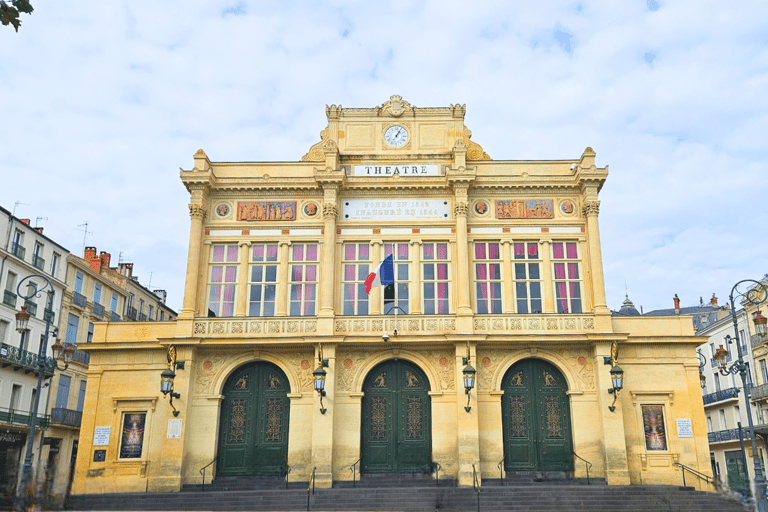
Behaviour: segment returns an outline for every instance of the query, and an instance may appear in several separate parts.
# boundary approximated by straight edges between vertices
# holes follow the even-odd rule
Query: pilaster
[[[630,480],[627,453],[626,434],[624,426],[622,397],[620,394],[615,405],[615,410],[612,412],[607,408],[612,405],[614,399],[613,394],[608,393],[608,389],[613,387],[610,374],[611,365],[604,365],[604,357],[610,356],[611,342],[605,341],[595,343],[595,357],[594,362],[596,370],[596,382],[598,402],[601,424],[605,460],[606,478],[608,485],[630,485]]]
[[[463,392],[463,359],[466,355],[467,345],[458,341],[455,345],[455,378],[457,383],[456,403],[458,446],[458,485],[466,487],[473,485],[474,477],[473,465],[477,472],[478,479],[481,480],[480,467],[479,418],[477,395],[477,389],[473,389],[469,395]],[[470,345],[470,357],[472,366],[477,366],[475,345]],[[471,407],[469,413],[465,410],[467,406]]]
[[[190,219],[190,232],[188,249],[187,268],[185,279],[185,287],[182,309],[177,320],[191,320],[195,318],[198,289],[197,285],[200,274],[200,262],[204,222],[207,215],[207,210],[205,204],[207,193],[205,187],[197,187],[191,188],[191,201],[189,205]]]
[[[326,369],[325,394],[322,400],[325,413],[321,413],[320,397],[315,391],[312,418],[313,425],[312,430],[311,466],[316,469],[315,478],[315,487],[326,488],[332,487],[333,477],[334,418],[335,390],[335,377],[336,345],[323,345],[322,359],[328,359],[329,365]],[[317,354],[315,360],[319,359]]]

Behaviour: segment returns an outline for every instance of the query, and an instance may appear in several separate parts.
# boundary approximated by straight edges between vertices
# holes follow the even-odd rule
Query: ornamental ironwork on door
[[[368,374],[363,387],[364,395],[362,405],[362,471],[370,473],[393,472],[428,471],[431,466],[431,410],[428,381],[425,374],[414,364],[399,360],[391,360],[378,365]]]
[[[288,439],[289,400],[287,396],[289,389],[287,378],[277,366],[269,363],[258,362],[243,366],[234,371],[224,385],[220,425],[217,476],[247,476],[280,474],[285,470],[286,464]]]
[[[502,413],[505,463],[505,471],[569,471],[573,469],[571,432],[569,402],[566,394],[567,384],[562,374],[552,364],[536,359],[527,359],[517,363],[508,370],[503,379]]]

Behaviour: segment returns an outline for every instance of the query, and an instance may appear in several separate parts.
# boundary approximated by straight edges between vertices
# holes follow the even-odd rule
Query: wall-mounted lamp
[[[184,369],[186,363],[176,361],[177,356],[175,346],[170,344],[167,350],[167,360],[168,368],[162,372],[160,386],[163,396],[170,395],[170,401],[169,403],[173,410],[173,416],[176,417],[179,415],[179,411],[172,405],[173,398],[180,398],[180,394],[173,391],[174,387],[174,381],[176,374],[174,370],[177,369]]]
[[[623,375],[624,371],[617,365],[618,357],[618,345],[616,341],[613,341],[611,348],[611,357],[604,357],[604,364],[613,366],[610,371],[611,379],[613,387],[608,389],[608,393],[614,396],[613,404],[608,407],[611,412],[615,411],[615,405],[621,390],[623,387]]]
[[[322,415],[328,410],[323,407],[323,397],[327,395],[324,389],[327,373],[325,369],[330,365],[328,359],[323,359],[322,348],[321,343],[318,346],[318,358],[319,366],[313,371],[314,387],[320,398],[320,411]]]
[[[463,359],[463,363],[465,366],[462,373],[463,373],[465,392],[468,396],[467,406],[465,406],[465,411],[470,412],[471,408],[469,404],[471,397],[470,393],[474,386],[475,385],[476,371],[471,365],[470,354],[470,349],[468,341],[467,343],[467,356]]]

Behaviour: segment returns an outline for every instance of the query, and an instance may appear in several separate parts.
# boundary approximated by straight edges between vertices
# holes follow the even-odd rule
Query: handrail
[[[310,489],[312,493],[312,495],[314,495],[315,485],[315,479],[316,467],[313,467],[307,491],[307,511],[309,511],[310,499]]]
[[[431,463],[436,473],[436,486],[439,486],[439,470],[443,468],[442,467],[438,462],[432,461]]]
[[[573,456],[585,462],[586,471],[587,479],[587,485],[590,485],[589,470],[590,467],[592,467],[592,463],[579,456],[579,455],[574,452],[572,452]]]
[[[477,496],[477,511],[480,512],[480,483],[478,477],[476,468],[474,464],[472,465],[473,469],[473,486]]]
[[[285,478],[285,483],[286,491],[288,488],[288,476],[292,469],[291,466],[286,463],[285,469],[284,480]]]
[[[201,489],[203,492],[205,489],[205,478],[206,468],[210,466],[218,460],[218,456],[215,458],[209,463],[200,469],[199,471],[202,476],[202,480]]]
[[[497,465],[498,469],[499,467],[500,475],[500,485],[503,486],[504,486],[504,482],[503,471],[502,467],[504,462],[505,462],[505,458],[503,458]]]
[[[349,470],[353,471],[353,488],[356,487],[356,468],[357,464],[361,462],[361,458],[360,458],[348,467],[351,469]]]
[[[709,485],[710,481],[710,477],[691,468],[680,463],[674,463],[673,466],[677,466],[681,468],[681,471],[683,479],[683,486],[686,486],[685,475],[685,471],[687,471],[695,476],[701,480],[705,480]]]

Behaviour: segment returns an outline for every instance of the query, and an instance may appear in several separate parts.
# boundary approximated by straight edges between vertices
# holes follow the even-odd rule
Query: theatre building
[[[454,480],[461,486],[472,485],[475,470],[481,479],[498,478],[500,471],[563,471],[567,476],[585,477],[585,459],[593,464],[589,475],[605,478],[609,484],[681,484],[679,463],[711,475],[694,332],[690,317],[612,317],[606,304],[599,232],[599,193],[608,175],[608,167],[596,167],[592,148],[575,159],[540,161],[494,160],[474,141],[464,122],[464,105],[419,109],[396,95],[377,108],[326,107],[328,125],[300,161],[213,163],[201,149],[194,156],[194,168],[180,172],[189,194],[190,233],[183,308],[176,322],[97,323],[87,351],[91,354],[74,493],[173,491],[188,483],[200,483],[200,469],[209,464],[205,478],[282,474],[290,467],[290,481],[308,481],[314,470],[317,486],[330,486],[360,473],[423,472]],[[366,276],[392,253],[396,284],[365,291]],[[161,394],[161,376],[175,374],[171,393]],[[324,396],[315,391],[315,379],[324,372]],[[466,388],[464,373],[475,369],[473,387]],[[623,390],[613,384],[611,370],[623,376]]]

